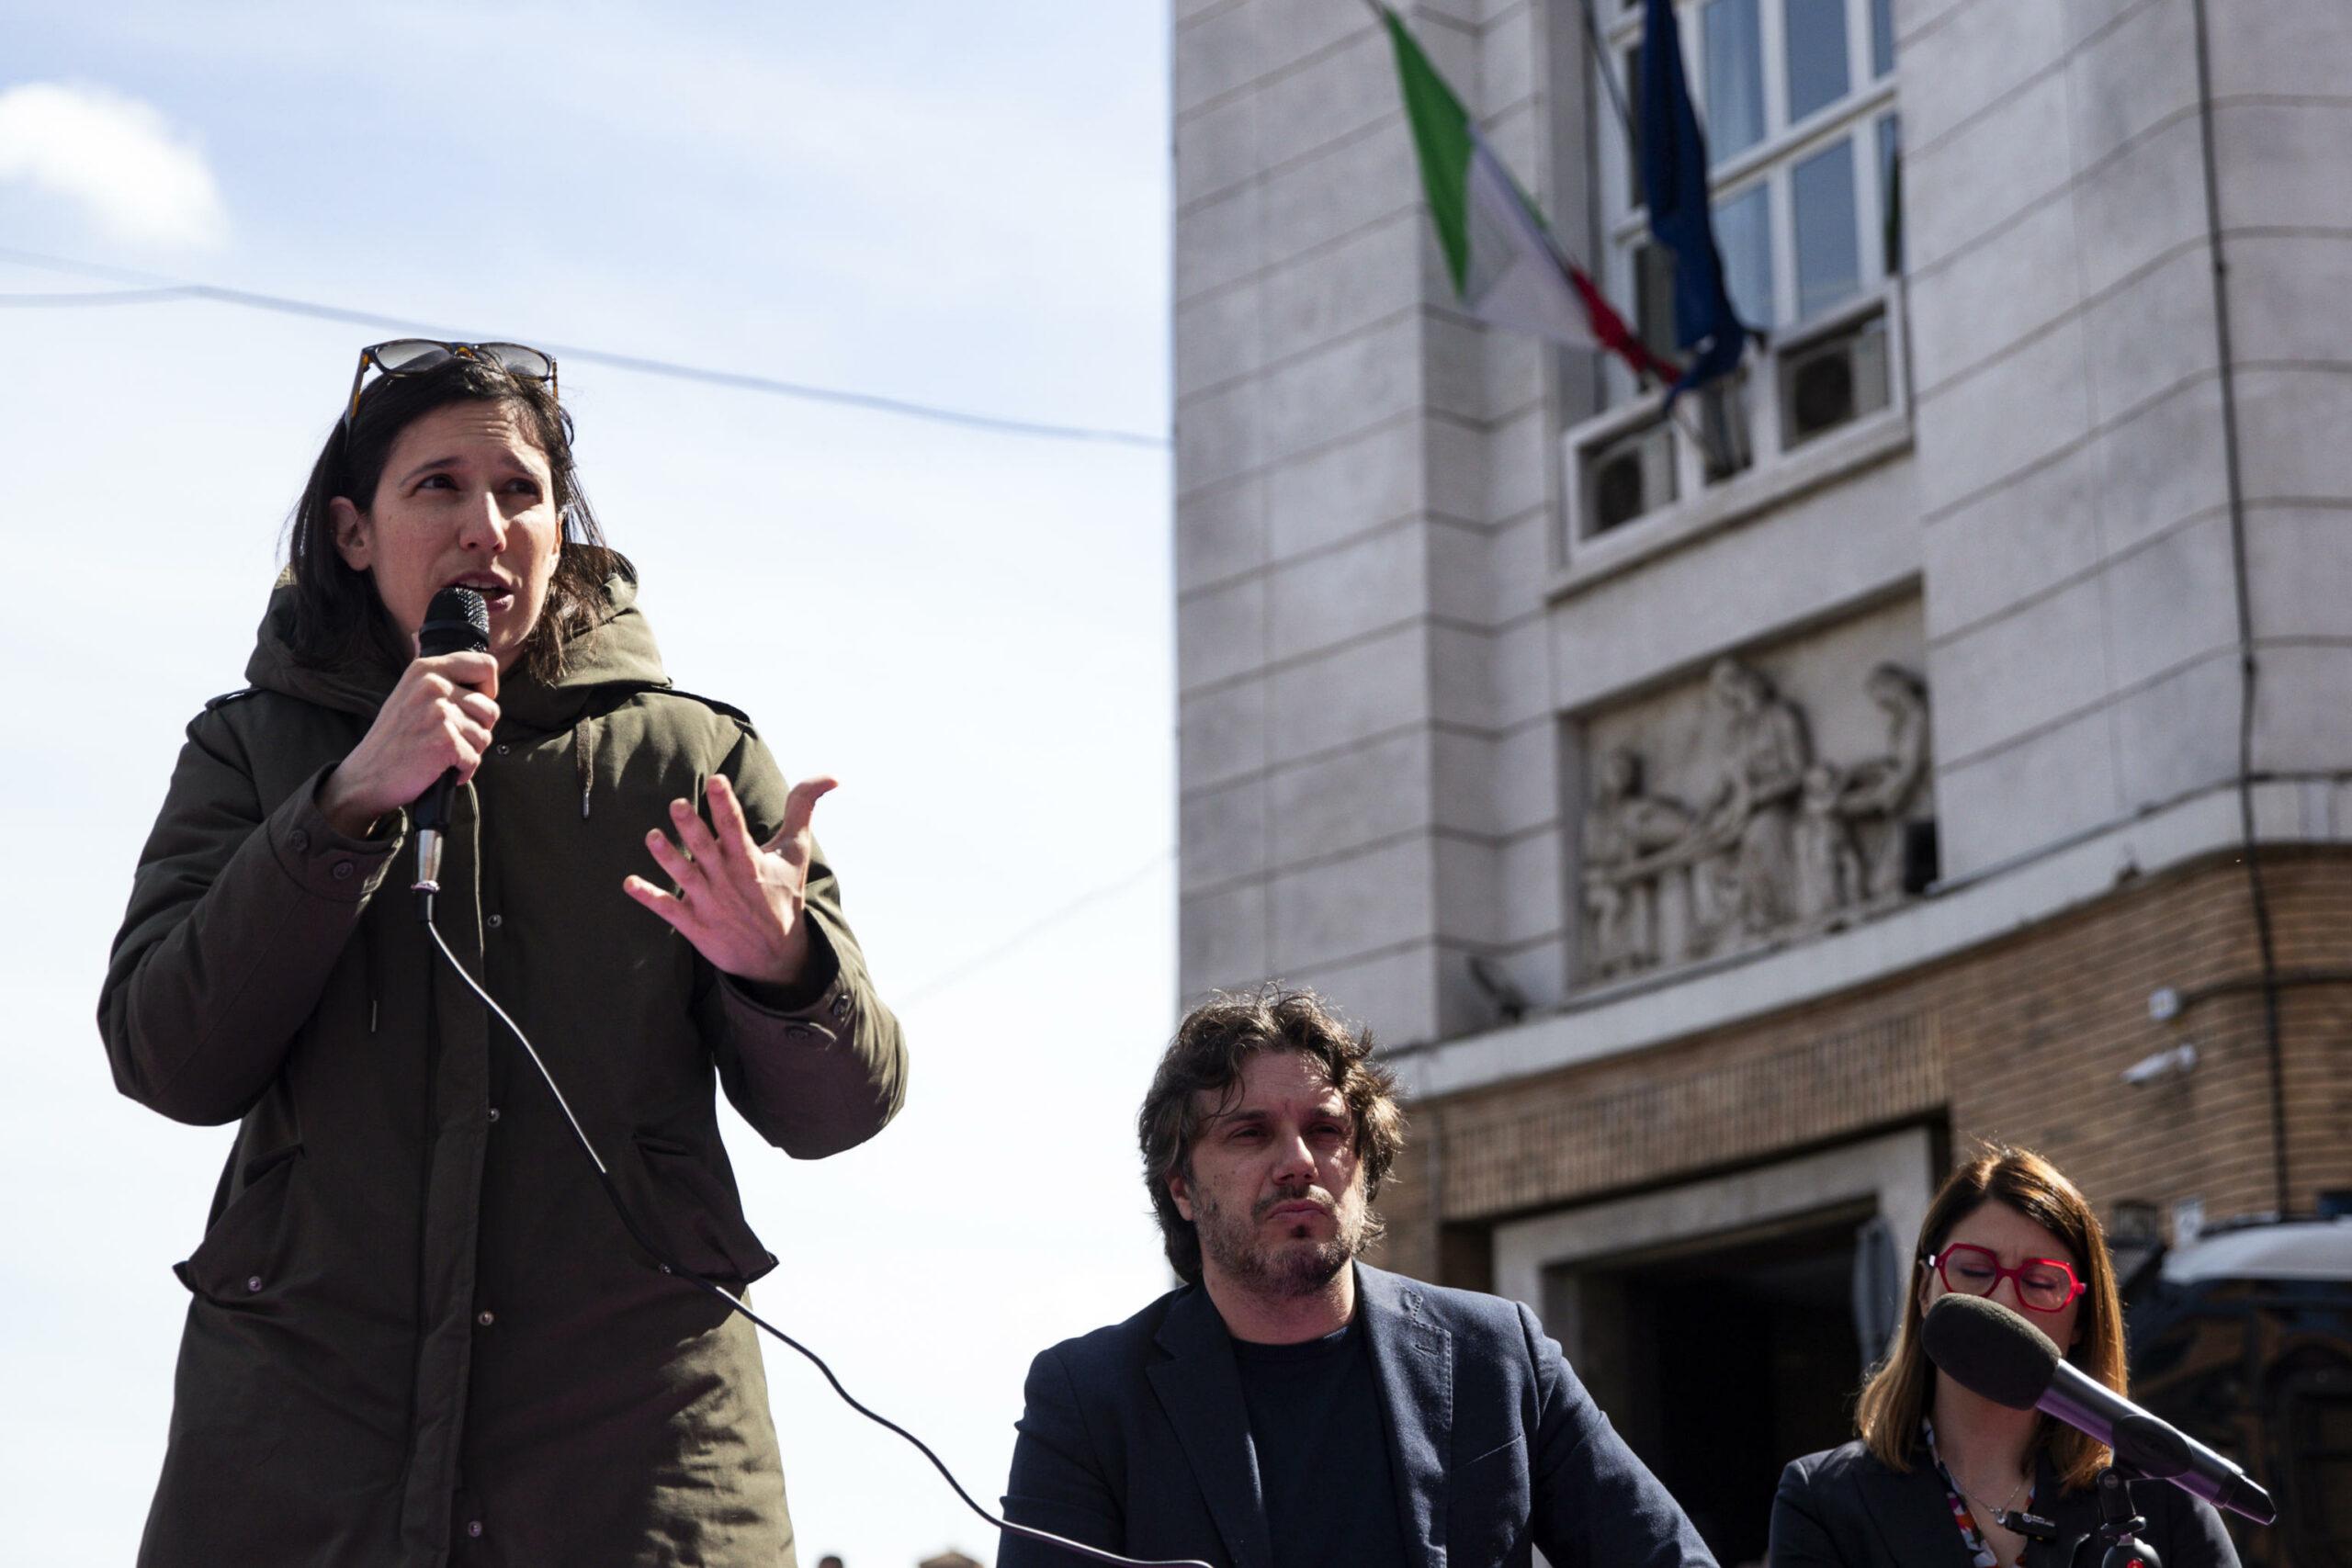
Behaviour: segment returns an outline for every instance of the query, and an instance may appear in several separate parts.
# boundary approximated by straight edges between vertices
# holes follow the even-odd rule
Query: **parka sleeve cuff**
[[[897,1021],[876,999],[860,967],[839,955],[855,947],[835,940],[823,947],[823,985],[816,986],[817,973],[806,977],[811,987],[798,1008],[776,1005],[801,993],[755,986],[721,974],[716,990],[721,1019],[721,1076],[730,1100],[768,1141],[798,1158],[821,1158],[864,1142],[891,1120],[904,1101],[906,1053]],[[830,934],[821,923],[811,926],[821,941]]]
[[[331,902],[358,903],[369,897],[381,884],[404,837],[404,818],[393,818],[385,837],[355,838],[338,831],[317,807],[317,793],[333,764],[328,764],[295,790],[266,821],[263,828],[276,863],[286,875],[310,896]]]
[[[789,985],[779,986],[752,981],[721,973],[720,981],[732,994],[731,1000],[740,1000],[759,1013],[777,1020],[817,1019],[837,1016],[833,1004],[842,1001],[838,1013],[847,1012],[847,998],[839,958],[820,921],[812,918],[807,919],[809,947],[802,976]]]

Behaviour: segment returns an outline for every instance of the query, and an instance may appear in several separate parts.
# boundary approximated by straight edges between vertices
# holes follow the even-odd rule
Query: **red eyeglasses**
[[[2048,1258],[2028,1258],[2013,1269],[2003,1269],[1996,1254],[1982,1247],[1957,1243],[1922,1260],[1938,1272],[1948,1291],[1989,1298],[2004,1279],[2014,1280],[2017,1298],[2022,1306],[2044,1314],[2058,1313],[2076,1300],[2087,1289],[2065,1261]]]

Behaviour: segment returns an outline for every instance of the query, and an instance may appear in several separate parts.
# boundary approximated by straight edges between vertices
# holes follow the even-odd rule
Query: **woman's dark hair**
[[[1205,1121],[1194,1100],[1202,1090],[1216,1094],[1219,1112],[1231,1101],[1248,1058],[1263,1050],[1296,1051],[1314,1060],[1348,1105],[1368,1201],[1377,1195],[1404,1143],[1405,1119],[1395,1099],[1395,1075],[1372,1058],[1374,1044],[1370,1031],[1351,1026],[1312,992],[1268,987],[1239,995],[1220,994],[1186,1015],[1164,1054],[1138,1115],[1137,1126],[1146,1179],[1162,1233],[1165,1255],[1181,1278],[1196,1284],[1202,1278],[1202,1253],[1196,1228],[1177,1209],[1167,1184],[1170,1174],[1192,1178],[1191,1149]]]
[[[394,628],[368,574],[348,567],[336,547],[331,503],[339,497],[368,512],[394,444],[414,420],[445,407],[466,402],[504,403],[514,409],[524,429],[548,459],[563,536],[545,604],[516,660],[533,677],[549,682],[563,671],[568,640],[593,624],[603,584],[619,562],[607,546],[574,468],[571,420],[545,383],[518,377],[494,363],[457,356],[443,364],[414,374],[379,377],[363,391],[355,418],[330,434],[288,523],[286,575],[294,591],[288,640],[295,660],[312,667],[404,666],[412,656],[405,638]]]
[[[1921,1347],[1925,1258],[1939,1253],[1959,1224],[1987,1203],[1999,1202],[2056,1236],[2066,1247],[2085,1283],[2075,1343],[2064,1349],[2068,1359],[2094,1380],[2120,1394],[2126,1393],[2127,1375],[2121,1310],[2115,1275],[2101,1225],[2085,1196],[2054,1165],[2030,1150],[1989,1145],[1953,1173],[1931,1201],[1914,1250],[1914,1270],[1900,1326],[1885,1361],[1865,1381],[1857,1409],[1858,1432],[1872,1454],[1898,1473],[1910,1470],[1921,1423],[1932,1407],[1935,1371]],[[2109,1449],[2071,1427],[2044,1419],[2039,1436],[2064,1490],[2086,1489],[2111,1461]]]

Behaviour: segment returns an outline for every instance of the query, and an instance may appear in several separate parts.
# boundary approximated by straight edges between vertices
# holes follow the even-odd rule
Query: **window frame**
[[[1664,418],[1662,389],[1641,389],[1623,362],[1603,355],[1600,410],[1564,433],[1560,449],[1566,516],[1554,586],[1560,594],[1907,448],[1911,443],[1907,345],[1902,270],[1887,268],[1882,125],[1893,115],[1900,154],[1899,68],[1873,75],[1873,0],[1845,0],[1850,92],[1794,125],[1784,124],[1787,84],[1783,0],[1758,0],[1766,132],[1758,142],[1710,168],[1711,204],[1717,207],[1762,183],[1766,186],[1775,322],[1750,352],[1739,397],[1749,459],[1742,468],[1711,479],[1704,455],[1680,424],[1667,429],[1673,446],[1674,498],[1605,531],[1597,532],[1589,463],[1594,453]],[[1852,146],[1859,288],[1809,319],[1798,320],[1793,172],[1799,164],[1842,139]],[[1886,338],[1887,405],[1791,446],[1781,398],[1782,359],[1869,322],[1882,317]],[[1647,234],[1646,207],[1634,202],[1629,140],[1603,85],[1593,84],[1600,113],[1592,164],[1603,291],[1639,324],[1634,277]],[[1587,69],[1621,71],[1642,38],[1642,7],[1635,2],[1605,25],[1600,59],[1586,47]],[[1695,96],[1704,91],[1703,0],[1676,0],[1687,73]],[[1696,392],[1678,403],[1678,415],[1694,424]]]
[[[1898,277],[1884,267],[1884,194],[1877,144],[1879,120],[1896,112],[1898,69],[1874,77],[1872,0],[1844,0],[1849,78],[1862,84],[1793,125],[1786,123],[1785,0],[1758,0],[1765,133],[1758,142],[1710,167],[1710,203],[1717,209],[1761,183],[1766,186],[1773,297],[1771,322],[1760,323],[1773,336],[1814,324],[1799,318],[1792,168],[1841,137],[1853,142],[1859,281],[1857,295],[1828,309],[1833,314],[1859,297],[1882,292]],[[1636,254],[1647,237],[1647,206],[1631,199],[1635,182],[1629,138],[1606,88],[1595,84],[1598,103],[1595,190],[1600,197],[1601,286],[1607,296],[1635,314]],[[1705,0],[1676,0],[1686,74],[1703,123],[1706,115],[1703,42]],[[1642,37],[1643,12],[1636,6],[1622,11],[1606,31],[1607,59],[1591,61],[1591,68],[1622,73]],[[1636,390],[1630,372],[1611,366],[1607,401],[1614,407]]]

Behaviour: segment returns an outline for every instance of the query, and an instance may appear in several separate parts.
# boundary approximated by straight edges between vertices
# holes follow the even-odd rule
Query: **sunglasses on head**
[[[469,358],[494,365],[523,379],[546,382],[552,396],[557,388],[557,365],[554,357],[539,350],[514,343],[469,344],[408,337],[362,348],[342,423],[346,434],[359,404],[365,375],[371,364],[387,378],[421,373],[458,358]]]

